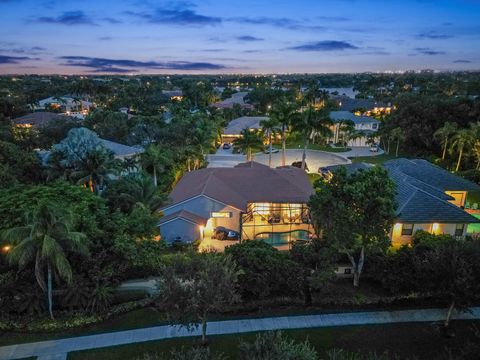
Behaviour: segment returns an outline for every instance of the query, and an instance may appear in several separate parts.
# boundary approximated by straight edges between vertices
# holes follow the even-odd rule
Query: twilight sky
[[[429,68],[443,70],[480,69],[480,0],[203,0],[183,1],[139,0],[0,0],[0,74],[49,73],[75,74],[198,73],[349,72],[419,69]]]

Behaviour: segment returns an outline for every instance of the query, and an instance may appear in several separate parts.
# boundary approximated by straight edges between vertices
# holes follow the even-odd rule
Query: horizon
[[[301,0],[294,5],[282,0],[266,3],[251,1],[151,1],[139,2],[135,0],[119,3],[112,0],[97,2],[85,1],[81,4],[71,1],[0,0],[0,20],[4,24],[0,33],[0,75],[159,75],[189,74],[196,75],[234,75],[392,73],[430,69],[439,72],[480,71],[480,27],[477,20],[480,10],[480,0],[408,0],[401,3],[385,3],[378,0]]]

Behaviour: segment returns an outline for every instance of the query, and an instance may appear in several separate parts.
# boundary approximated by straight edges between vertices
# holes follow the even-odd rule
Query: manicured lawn
[[[467,229],[467,233],[480,233],[480,223],[476,223],[478,224],[469,224]],[[480,215],[478,214],[472,214],[472,215],[480,220]]]
[[[320,175],[315,173],[308,173],[307,175],[311,184],[313,185],[316,180],[320,178]]]
[[[397,158],[393,155],[381,154],[383,155],[372,156],[360,157],[350,158],[353,164],[354,163],[361,163],[361,162],[374,164],[377,165],[381,165],[385,162],[389,160]],[[400,154],[399,157],[403,157]]]
[[[352,149],[350,148],[336,148],[329,146],[331,145],[319,144],[309,144],[307,149],[313,150],[317,150],[329,152],[344,152],[349,151]],[[286,142],[286,148],[289,149],[303,149],[304,145],[302,140],[293,138],[289,138]],[[281,149],[281,143],[276,143],[275,142],[274,147],[278,149]]]
[[[308,340],[322,356],[326,350],[336,347],[363,353],[374,352],[378,354],[387,351],[391,354],[396,354],[403,358],[433,359],[444,357],[446,347],[454,349],[462,348],[472,336],[471,328],[474,323],[478,326],[480,322],[459,321],[453,323],[457,333],[455,337],[446,339],[429,323],[411,323],[380,325],[340,327],[332,328],[289,330],[283,333],[298,341]],[[185,338],[150,342],[71,353],[67,356],[69,360],[123,359],[127,360],[140,358],[144,353],[160,353],[167,359],[171,349],[191,346],[197,342],[197,338]],[[238,344],[242,341],[252,341],[255,336],[255,332],[241,335],[227,335],[210,337],[210,346],[213,353],[222,353],[230,359],[236,359]]]

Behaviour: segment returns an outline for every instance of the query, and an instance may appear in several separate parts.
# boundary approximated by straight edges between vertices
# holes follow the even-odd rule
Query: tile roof
[[[260,122],[263,120],[268,120],[268,117],[258,117],[242,116],[242,117],[232,120],[224,129],[223,133],[227,135],[236,135],[240,134],[242,130],[246,128],[251,129],[260,129],[261,127]]]
[[[219,102],[212,104],[212,106],[219,108],[232,108],[234,104],[239,104],[242,108],[246,108],[253,109],[253,105],[249,104],[245,102],[244,97],[249,93],[247,92],[239,92],[232,94],[232,96],[231,97]]]
[[[376,107],[386,107],[387,104],[380,102],[378,102],[373,99],[354,99],[347,96],[340,95],[336,96],[331,96],[332,100],[336,101],[339,105],[339,110],[346,111],[350,112],[359,109],[372,110]]]
[[[476,191],[480,190],[480,186],[472,182],[455,175],[423,159],[411,159],[400,158],[391,160],[385,162],[384,166],[389,169],[396,169],[424,183],[441,190],[442,191],[452,191],[456,190],[461,191]]]
[[[272,169],[267,166],[254,162],[241,163],[233,168],[207,168],[187,173],[183,176],[169,196],[172,205],[200,195],[205,195],[223,203],[245,211],[248,202],[306,203],[313,192],[313,189],[304,171],[295,167],[285,167]]]
[[[17,125],[31,124],[34,127],[42,127],[47,125],[50,121],[58,119],[66,121],[73,120],[73,118],[68,116],[56,113],[50,112],[38,111],[40,112],[33,112],[17,118],[13,120],[13,123]]]
[[[330,118],[335,122],[339,122],[342,120],[349,120],[356,124],[378,123],[380,123],[379,121],[372,117],[366,116],[358,116],[348,111],[331,111],[330,114]]]
[[[398,220],[402,222],[411,223],[475,223],[480,221],[469,214],[462,209],[446,201],[444,197],[438,197],[438,190],[431,192],[431,188],[426,188],[416,187],[419,183],[411,180],[412,178],[395,169],[388,169],[390,177],[395,183],[397,187],[397,193],[396,198],[397,206],[396,215]]]
[[[143,148],[139,146],[130,146],[118,143],[104,139],[100,139],[105,148],[109,149],[113,152],[115,156],[132,156],[144,152]]]
[[[185,210],[181,210],[165,216],[164,216],[160,219],[159,224],[163,224],[167,222],[177,218],[181,218],[196,224],[200,225],[205,226],[208,220],[202,217],[192,213]]]

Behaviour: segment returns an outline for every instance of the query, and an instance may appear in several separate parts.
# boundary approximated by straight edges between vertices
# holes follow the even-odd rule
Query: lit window
[[[462,236],[464,231],[465,224],[456,224],[455,232],[455,236]]]
[[[232,217],[232,213],[230,212],[212,212],[211,215],[212,218],[230,218]]]
[[[413,230],[414,224],[403,224],[401,234],[403,236],[411,236],[413,234]]]
[[[257,214],[262,215],[269,215],[270,213],[270,203],[255,203],[254,210]]]

